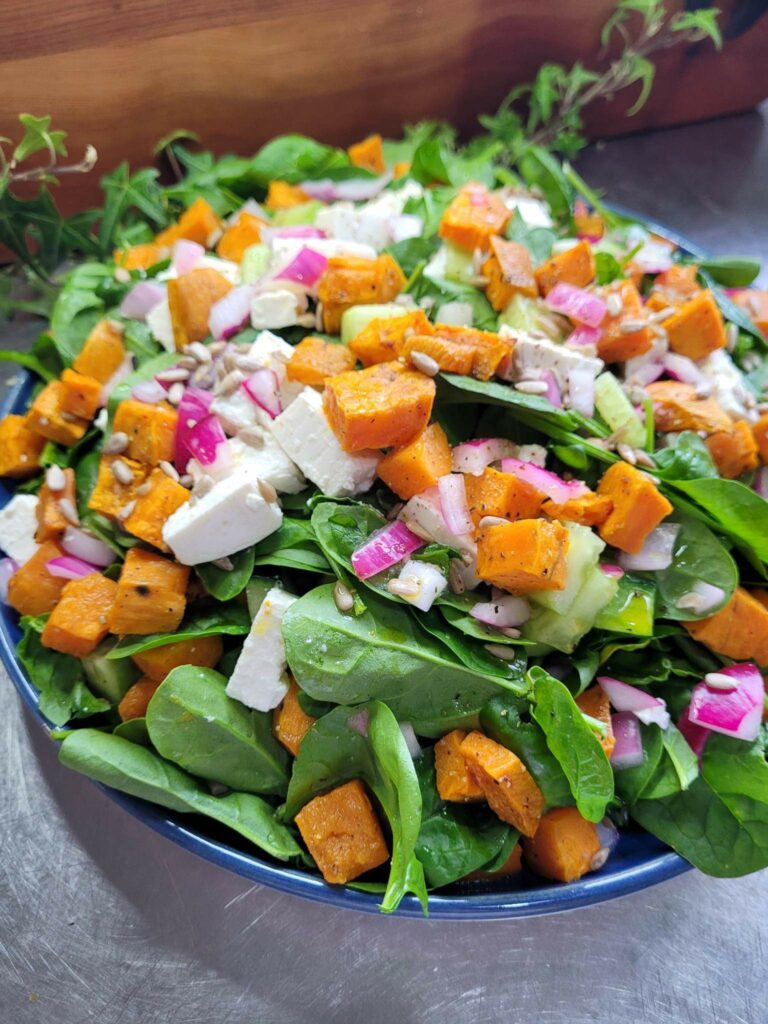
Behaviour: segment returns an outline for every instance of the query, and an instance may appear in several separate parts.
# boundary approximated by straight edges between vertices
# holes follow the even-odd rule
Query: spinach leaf
[[[65,366],[69,366],[78,355],[88,334],[105,312],[104,302],[97,294],[98,285],[112,273],[109,267],[100,263],[88,262],[80,265],[68,274],[52,310],[50,329],[55,346]]]
[[[734,288],[741,288],[749,286],[760,273],[761,265],[759,261],[749,257],[733,256],[719,256],[703,259],[698,261],[699,268],[710,276],[712,280],[725,287]]]
[[[544,732],[549,749],[559,762],[567,779],[579,812],[590,821],[599,822],[604,816],[608,805],[613,797],[613,773],[603,748],[567,689],[561,682],[536,666],[529,674],[533,687],[534,702],[531,713]]]
[[[717,478],[719,475],[705,442],[694,431],[685,431],[678,434],[672,446],[661,449],[654,453],[658,477],[663,480],[685,480],[703,478]]]
[[[270,805],[258,796],[234,792],[218,797],[213,796],[198,782],[181,770],[150,750],[121,737],[91,729],[86,728],[73,731],[63,741],[59,753],[60,763],[107,786],[181,813],[199,813],[226,825],[275,858],[284,861],[301,856],[302,852],[288,828],[277,821]]]
[[[540,188],[552,211],[553,216],[558,220],[570,221],[573,198],[573,190],[558,160],[542,147],[530,145],[519,160],[519,170],[528,185]]]
[[[22,352],[7,350],[0,350],[0,362],[12,363],[29,370],[38,375],[43,381],[48,382],[56,379],[57,375],[52,372],[31,352]]]
[[[499,630],[484,624],[470,614],[470,609],[477,603],[481,603],[484,599],[473,593],[465,593],[460,595],[445,594],[436,602],[436,606],[451,627],[466,636],[489,643],[504,645],[528,646],[531,642],[520,638],[514,639],[507,636]]]
[[[733,323],[743,332],[759,343],[760,348],[766,348],[766,339],[745,310],[730,299],[726,293],[718,286],[713,276],[706,270],[700,268],[699,275],[703,282],[711,291],[724,318]]]
[[[348,155],[343,150],[328,146],[300,134],[287,134],[273,139],[266,143],[249,163],[246,174],[239,181],[229,180],[229,186],[235,188],[242,184],[253,185],[266,189],[271,180],[280,179],[295,184],[307,179],[323,178],[331,170],[350,166]]]
[[[699,774],[698,759],[682,734],[674,725],[670,724],[665,730],[661,730],[662,755],[658,765],[641,794],[642,799],[656,799],[665,797],[688,789]]]
[[[254,547],[252,546],[230,556],[233,566],[230,570],[223,569],[213,563],[206,563],[195,566],[195,572],[202,582],[207,592],[218,601],[228,601],[238,596],[245,588],[253,573],[254,567]]]
[[[151,747],[151,743],[148,731],[145,717],[139,717],[120,722],[113,730],[113,735],[145,747]]]
[[[505,234],[508,239],[523,245],[529,250],[534,265],[538,266],[551,256],[553,246],[558,237],[556,231],[550,228],[540,226],[536,227],[529,227],[519,210],[516,210],[507,226]]]
[[[498,317],[483,292],[472,286],[437,276],[428,276],[416,269],[407,290],[417,301],[427,298],[432,300],[437,308],[444,303],[457,301],[467,303],[472,307],[473,325],[483,330],[493,331],[497,329]]]
[[[738,572],[735,562],[723,545],[707,527],[696,519],[678,512],[664,522],[681,524],[676,538],[672,561],[669,567],[655,573],[660,606],[659,614],[666,618],[678,621],[687,621],[705,617],[688,609],[678,607],[678,602],[682,596],[691,592],[696,581],[703,581],[722,589],[724,593],[721,601],[706,611],[707,616],[721,609],[730,599],[739,581]]]
[[[611,253],[604,251],[595,252],[596,278],[597,285],[604,285],[620,279],[624,277],[623,269],[617,260]]]
[[[175,668],[167,676],[151,699],[146,716],[149,737],[159,754],[192,774],[239,791],[266,794],[284,794],[287,787],[288,754],[271,734],[271,715],[251,710],[225,694],[226,678],[216,671],[189,665]]]
[[[759,563],[768,563],[768,502],[737,480],[715,479],[671,480],[668,485],[689,498],[705,511],[713,523],[733,540],[737,546]]]
[[[161,346],[155,341],[149,328],[145,322],[136,320],[125,320],[124,325],[123,341],[127,350],[135,355],[139,364],[162,353]]]
[[[410,238],[387,246],[384,251],[393,257],[399,265],[406,279],[410,278],[421,264],[429,260],[439,246],[439,239],[435,237],[420,237]]]
[[[195,608],[188,614],[174,633],[159,633],[142,636],[122,636],[106,656],[110,660],[123,658],[172,643],[215,635],[243,635],[249,633],[251,622],[247,610],[238,603],[220,604],[213,608]]]
[[[372,701],[360,707],[337,707],[318,720],[306,734],[294,763],[284,810],[285,820],[292,820],[302,807],[315,796],[355,778],[362,778],[375,794],[388,820],[392,834],[392,851],[390,873],[381,908],[385,912],[393,912],[408,891],[417,896],[426,914],[426,892],[423,869],[415,854],[421,819],[421,793],[411,757],[397,721],[388,707],[378,701]]]
[[[264,566],[281,567],[326,574],[331,572],[331,567],[319,547],[312,528],[306,520],[285,517],[279,529],[254,546],[254,566]]]
[[[471,151],[460,154],[453,150],[448,140],[437,138],[427,138],[418,145],[413,154],[409,175],[415,180],[424,185],[429,185],[435,181],[456,186],[463,185],[470,181],[480,181],[489,186],[494,185],[495,175],[491,158],[501,149],[498,143],[492,142],[473,152]]]
[[[489,652],[485,645],[447,626],[435,609],[414,616],[418,626],[443,643],[468,668],[494,678],[507,680],[509,689],[521,693],[526,688],[522,678],[526,667],[526,660],[523,652],[516,652],[514,658],[504,660]]]
[[[641,724],[640,728],[643,748],[644,759],[641,764],[633,767],[615,770],[615,785],[616,793],[624,803],[630,806],[634,804],[641,796],[656,772],[662,759],[664,749],[662,738],[662,730],[655,724],[646,726]]]
[[[131,175],[128,163],[124,161],[110,173],[102,178],[101,184],[105,195],[104,206],[100,221],[99,240],[104,256],[108,255],[121,223],[128,213],[135,210],[158,228],[168,223],[169,216],[162,190],[157,181],[160,172],[154,168],[142,168]]]
[[[454,188],[446,188],[436,187],[426,189],[421,197],[413,197],[406,202],[403,212],[418,215],[422,219],[424,226],[422,237],[431,237],[437,233],[444,212],[456,194]]]

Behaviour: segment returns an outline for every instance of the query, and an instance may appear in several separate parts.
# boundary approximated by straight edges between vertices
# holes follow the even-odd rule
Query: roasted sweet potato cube
[[[482,527],[478,533],[478,560],[477,575],[482,579],[512,593],[522,594],[544,590],[563,590],[566,584],[566,557],[569,541],[568,531],[559,522],[549,522],[543,519],[522,519],[515,522]]]
[[[54,608],[68,580],[49,574],[46,565],[50,560],[61,557],[66,553],[55,541],[47,541],[41,545],[35,553],[10,579],[8,587],[8,603],[21,615],[37,616],[49,613]]]
[[[109,518],[116,518],[137,498],[136,489],[145,483],[150,470],[148,466],[123,456],[109,455],[102,455],[99,465],[96,484],[88,502],[89,509]],[[117,479],[113,466],[116,461],[122,462],[133,475],[133,483],[124,484]]]
[[[156,465],[162,461],[169,461],[173,460],[175,438],[178,416],[176,410],[164,402],[156,405],[152,405],[132,399],[126,399],[118,405],[114,418],[113,431],[127,434],[130,444],[125,454],[130,458],[149,465]]]
[[[527,863],[532,870],[543,877],[564,882],[571,882],[581,877],[592,869],[592,863],[601,848],[595,825],[583,818],[575,807],[561,807],[550,810],[542,817],[535,835],[522,841],[523,851]]]
[[[574,225],[579,236],[589,236],[596,239],[603,236],[605,227],[602,215],[596,210],[590,210],[582,200],[577,199],[574,205],[573,217]]]
[[[217,253],[221,258],[237,262],[241,261],[246,250],[251,246],[261,241],[261,229],[266,226],[262,219],[253,214],[243,211],[239,215],[235,223],[226,229],[219,240],[217,247]]]
[[[590,527],[598,527],[604,524],[613,509],[613,500],[608,496],[590,492],[584,496],[570,499],[563,503],[556,503],[550,500],[546,501],[542,506],[542,512],[551,518],[563,522],[571,522]]]
[[[170,550],[163,539],[162,532],[164,525],[173,513],[190,499],[190,492],[178,482],[169,477],[161,468],[155,468],[147,479],[150,489],[147,494],[136,494],[134,510],[122,520],[124,529],[141,540],[165,552]]]
[[[470,772],[467,762],[461,750],[461,746],[467,736],[466,731],[454,730],[444,736],[435,744],[434,753],[437,790],[442,800],[462,803],[480,801],[484,799],[483,791]]]
[[[434,423],[426,427],[424,431],[410,443],[393,450],[379,462],[377,470],[378,476],[403,500],[407,500],[428,488],[436,485],[438,478],[451,472],[452,462],[451,450],[446,436],[440,424]]]
[[[210,333],[209,326],[209,318],[212,307],[230,291],[232,286],[224,276],[214,269],[207,267],[200,267],[167,282],[168,299],[176,349],[181,350],[191,342],[204,340]]]
[[[398,447],[409,443],[424,430],[430,418],[436,389],[434,380],[396,362],[375,365],[364,370],[344,373],[325,381],[324,404],[327,419],[345,451],[355,452],[373,448]]]
[[[418,362],[419,354],[426,355],[436,362],[440,370],[463,375],[471,374],[475,358],[474,350],[449,339],[431,333],[427,335],[412,335],[404,340],[400,351],[403,358],[414,365]]]
[[[627,280],[617,283],[606,290],[606,294],[617,294],[622,302],[622,311],[614,317],[607,312],[601,324],[601,335],[598,341],[598,356],[607,363],[622,362],[639,356],[649,351],[653,343],[653,336],[649,327],[643,327],[639,330],[627,332],[626,327],[635,326],[629,321],[645,319],[645,313],[639,291],[632,281]]]
[[[463,188],[446,209],[440,222],[439,236],[464,249],[471,251],[476,250],[489,251],[491,237],[502,235],[511,215],[502,200],[483,185],[476,183],[469,183]]]
[[[90,655],[106,636],[108,631],[108,618],[113,606],[117,590],[117,583],[94,571],[86,576],[67,582],[56,605],[47,621],[40,640],[44,646],[81,659]]]
[[[706,440],[707,446],[721,476],[728,479],[734,479],[755,469],[758,464],[758,448],[750,426],[745,420],[739,420],[733,424],[730,430],[712,434]]]
[[[104,385],[111,378],[124,361],[126,352],[123,342],[123,330],[118,322],[105,319],[98,322],[88,336],[80,352],[72,364],[72,370],[82,375],[94,378]]]
[[[171,226],[156,236],[155,243],[161,246],[171,246],[176,240],[183,239],[193,241],[205,247],[211,247],[221,228],[220,220],[208,202],[203,197],[198,197],[183,213],[176,224]]]
[[[747,312],[759,330],[768,338],[768,290],[746,289],[733,296],[733,301]]]
[[[544,809],[544,798],[540,789],[522,761],[513,753],[505,747],[477,731],[472,731],[463,742],[460,749],[467,763],[470,774],[481,790],[490,807],[499,818],[511,825],[525,836],[530,836],[535,833]]]
[[[511,474],[498,471],[489,466],[485,468],[481,475],[464,474],[467,499],[471,516],[475,526],[479,525],[481,519],[486,516],[495,516],[511,520],[536,518],[539,514],[544,496],[530,485]]]
[[[356,779],[311,800],[296,816],[295,820],[305,844],[326,881],[333,884],[344,884],[384,864],[390,855],[379,823],[362,782]]]
[[[567,283],[577,287],[585,287],[592,282],[595,276],[595,261],[591,244],[587,240],[582,240],[572,247],[551,257],[535,270],[536,281],[542,294],[546,295],[557,283]]]
[[[132,656],[132,660],[146,678],[160,682],[175,668],[184,665],[189,665],[213,669],[218,663],[223,653],[222,637],[216,635],[179,641],[163,645]]]
[[[714,652],[737,661],[753,661],[761,667],[768,666],[768,609],[748,591],[738,586],[727,605],[712,616],[700,620],[681,623],[693,638]]]
[[[277,739],[294,757],[298,756],[303,738],[314,723],[316,719],[306,714],[301,707],[298,698],[299,689],[295,681],[291,679],[287,694],[273,713],[272,730]]]
[[[275,211],[289,209],[310,201],[311,197],[299,187],[280,180],[274,180],[269,183],[268,191],[265,203],[266,210]]]
[[[62,373],[60,379],[64,387],[62,395],[62,410],[83,419],[89,420],[93,418],[98,410],[102,384],[95,378],[80,374],[70,369],[65,369]]]
[[[490,238],[490,254],[482,266],[482,274],[489,279],[485,289],[486,296],[495,310],[499,311],[505,308],[516,293],[535,298],[539,294],[529,250],[520,243],[506,240],[498,236]]]
[[[758,449],[760,457],[763,463],[768,463],[768,413],[763,413],[757,422],[753,426],[753,433]],[[2,430],[2,424],[0,424],[0,430]],[[2,451],[0,446],[0,452]]]
[[[124,695],[117,708],[118,714],[122,721],[146,717],[149,702],[160,685],[160,681],[144,677],[131,685]]]
[[[132,634],[145,635],[157,632],[174,632],[182,620],[186,604],[186,590],[190,569],[136,546],[127,552],[118,585],[117,595],[109,620],[109,631],[119,635]]]
[[[387,171],[383,153],[382,138],[380,134],[372,134],[360,142],[349,146],[347,151],[352,164],[370,171],[375,174],[380,175]]]
[[[62,512],[59,502],[62,497],[76,506],[76,493],[75,474],[73,468],[65,468],[63,472],[65,485],[62,490],[53,492],[46,481],[39,490],[36,514],[38,525],[35,536],[36,542],[41,543],[48,540],[58,540],[64,532],[69,522]]]
[[[23,478],[33,475],[39,468],[40,455],[45,444],[45,438],[28,428],[25,416],[11,414],[0,420],[0,477]]]
[[[613,501],[613,509],[598,531],[605,542],[629,553],[636,553],[640,551],[649,533],[657,527],[662,520],[672,513],[674,507],[659,491],[654,481],[634,467],[624,462],[617,462],[606,471],[598,485],[598,494],[605,495]]]
[[[383,254],[374,259],[347,256],[329,258],[327,268],[318,285],[318,299],[322,306],[323,323],[326,333],[339,334],[343,311],[355,305],[391,302],[400,293],[405,284],[405,279],[397,263],[387,254]]]
[[[132,246],[124,250],[114,250],[113,259],[117,265],[127,270],[148,269],[168,258],[169,252],[168,247],[162,246],[153,241],[152,243],[143,243]]]
[[[657,311],[682,304],[695,295],[701,290],[697,278],[698,266],[691,265],[674,264],[669,270],[662,273],[657,276],[647,300],[646,306],[652,311]]]
[[[461,346],[471,349],[473,353],[472,374],[480,380],[489,380],[506,358],[510,357],[513,347],[510,341],[494,333],[472,328],[437,323],[434,328],[437,336]]]
[[[599,685],[594,685],[575,698],[575,702],[583,713],[601,723],[606,731],[600,736],[601,745],[609,758],[615,746],[615,738],[613,732],[611,718],[610,703],[606,694]]]
[[[694,385],[670,380],[652,382],[646,389],[653,402],[655,428],[661,432],[690,430],[711,433],[731,430],[732,420],[712,398],[698,398]]]
[[[366,367],[378,363],[393,361],[400,355],[404,341],[412,335],[430,335],[434,333],[433,326],[421,309],[408,312],[401,316],[389,318],[375,318],[361,331],[349,341],[348,347]]]
[[[712,352],[726,346],[726,337],[724,321],[711,290],[707,289],[700,292],[682,306],[670,317],[665,320],[663,326],[667,333],[670,348],[675,352],[695,360],[703,359]]]
[[[63,407],[65,386],[61,381],[55,380],[47,384],[34,399],[27,414],[26,422],[29,429],[47,439],[68,447],[77,443],[84,435],[88,427],[88,421],[65,411]]]
[[[286,366],[286,376],[288,380],[295,381],[311,386],[322,387],[328,378],[353,369],[357,360],[354,354],[346,345],[332,343],[318,337],[308,336],[297,345]]]

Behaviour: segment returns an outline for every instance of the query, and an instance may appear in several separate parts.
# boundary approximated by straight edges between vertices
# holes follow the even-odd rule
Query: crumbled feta
[[[146,316],[146,323],[156,341],[168,352],[176,352],[174,334],[167,296],[154,306]]]
[[[240,268],[238,263],[215,256],[207,254],[200,258],[194,269],[200,269],[205,268],[215,270],[233,284],[240,284]],[[160,282],[176,278],[179,276],[172,264],[157,275],[156,280]]]
[[[278,329],[296,325],[300,317],[299,304],[296,293],[287,289],[279,288],[273,291],[261,293],[254,298],[251,305],[251,323],[254,328],[259,329],[274,328]]]
[[[518,211],[529,227],[553,227],[553,222],[548,205],[544,202],[533,198],[513,195],[506,198],[504,202],[509,210]]]
[[[399,575],[399,580],[408,583],[414,583],[418,585],[418,593],[413,596],[401,595],[403,599],[418,609],[425,612],[429,611],[435,601],[447,588],[448,582],[446,578],[435,565],[415,559],[409,559],[404,565]]]
[[[356,205],[348,201],[335,202],[319,210],[314,224],[334,240],[341,240],[355,242],[380,250],[393,241],[392,228],[394,218],[399,217],[409,199],[421,196],[423,190],[416,182],[410,182],[396,190],[386,190],[377,197],[365,203]]]
[[[299,382],[294,382],[287,380],[286,367],[294,352],[294,348],[278,336],[268,331],[262,331],[253,343],[248,353],[249,361],[272,370],[278,377],[281,405],[284,410],[302,391],[304,386]]]
[[[282,493],[297,493],[306,486],[306,481],[297,466],[290,460],[276,440],[265,430],[262,434],[261,444],[255,445],[248,444],[236,437],[219,446],[215,465],[203,467],[193,458],[189,463],[186,471],[196,478],[204,474],[211,476],[216,480],[222,480],[234,474],[245,472],[266,482]],[[224,457],[219,458],[222,448],[226,448]]]
[[[377,255],[375,249],[369,245],[343,239],[327,238],[314,238],[278,237],[273,240],[271,270],[275,272],[287,266],[298,254],[303,248],[307,248],[324,256],[329,259],[334,257],[347,256],[374,259]]]
[[[20,494],[14,496],[0,512],[0,548],[11,558],[21,565],[30,559],[39,548],[35,540],[35,533],[38,527],[36,512],[39,500],[37,496]]]
[[[227,695],[250,708],[265,712],[277,707],[288,691],[287,668],[284,643],[282,633],[282,620],[285,612],[296,599],[278,586],[268,591],[256,615],[226,688]]]
[[[229,395],[216,396],[211,404],[210,411],[215,414],[228,434],[235,435],[242,430],[257,426],[267,430],[271,429],[272,420],[269,415],[254,402],[241,385],[236,391]]]
[[[723,348],[713,352],[697,365],[712,384],[712,397],[728,415],[735,419],[744,419],[755,422],[759,415],[754,407],[749,408],[745,400],[755,397],[744,375],[729,354]]]
[[[604,364],[601,359],[584,355],[574,350],[547,340],[535,338],[523,332],[512,332],[501,330],[502,337],[512,335],[515,339],[515,347],[504,379],[515,381],[532,378],[536,374],[548,371],[552,372],[561,390],[567,388],[569,372],[576,367],[588,368],[595,378],[602,371]]]

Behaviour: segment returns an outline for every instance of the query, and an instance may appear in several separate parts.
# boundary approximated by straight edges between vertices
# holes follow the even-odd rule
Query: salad
[[[26,407],[0,421],[0,474],[17,485],[0,515],[0,598],[20,615],[19,658],[36,687],[64,766],[174,811],[206,816],[269,857],[320,873],[327,882],[380,892],[382,910],[448,885],[530,874],[566,883],[603,868],[624,829],[645,828],[709,875],[737,876],[768,865],[768,776],[763,668],[768,667],[768,405],[763,404],[768,293],[749,288],[760,267],[742,258],[701,259],[603,204],[569,167],[532,160],[518,178],[477,148],[443,159],[430,139],[384,142],[375,134],[345,152],[293,135],[273,140],[251,159],[186,157],[186,176],[148,204],[124,205],[113,217],[120,242],[110,258],[81,262],[69,271],[33,354],[18,358],[38,374]]]

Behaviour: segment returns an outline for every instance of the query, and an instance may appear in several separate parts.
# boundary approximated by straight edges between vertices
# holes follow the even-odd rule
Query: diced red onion
[[[626,571],[659,571],[668,568],[672,563],[676,540],[680,528],[678,524],[662,524],[648,534],[641,550],[635,554],[621,552],[618,557],[618,562]]]
[[[310,197],[324,202],[341,201],[365,201],[376,197],[389,183],[392,179],[392,172],[373,178],[355,178],[337,182],[327,178],[314,181],[305,181],[300,184],[300,188]]]
[[[174,465],[180,473],[185,473],[189,459],[195,455],[188,444],[192,431],[197,424],[209,414],[209,408],[213,399],[212,394],[195,387],[187,387],[179,404],[175,441]]]
[[[115,559],[115,555],[111,548],[93,535],[82,529],[72,526],[67,526],[61,541],[61,547],[70,555],[92,565],[102,568],[111,564]]]
[[[228,450],[226,434],[218,418],[214,414],[209,414],[202,419],[190,430],[187,440],[188,447],[194,458],[204,467],[214,466],[222,460]]]
[[[399,722],[400,729],[407,747],[412,758],[415,759],[421,755],[421,747],[415,733],[413,727],[410,722]]]
[[[19,564],[13,559],[9,557],[0,558],[0,603],[8,605],[8,587],[10,579],[20,568]]]
[[[423,230],[423,220],[420,216],[413,214],[401,214],[391,218],[390,223],[390,234],[393,242],[395,243],[413,238],[421,237]]]
[[[424,541],[415,534],[400,520],[395,520],[369,537],[363,545],[352,554],[351,560],[354,571],[359,579],[366,579],[387,569],[406,558],[414,552],[424,546]]]
[[[600,568],[603,573],[608,576],[619,579],[625,574],[623,569],[618,565],[607,563],[601,563]]]
[[[279,380],[275,372],[268,368],[263,368],[254,372],[242,385],[246,393],[253,402],[268,413],[272,418],[276,418],[282,411],[279,389]]]
[[[445,303],[438,308],[436,315],[436,322],[442,324],[454,326],[471,327],[473,324],[473,309],[470,303],[460,302],[457,301]]]
[[[595,408],[595,374],[590,366],[577,365],[569,369],[567,375],[569,404],[571,409],[585,416],[592,416]]]
[[[155,404],[163,400],[166,396],[166,390],[161,383],[153,379],[140,382],[132,388],[131,394],[134,399],[140,402],[148,404]]]
[[[481,475],[487,466],[504,458],[514,456],[517,452],[517,446],[509,440],[500,438],[471,440],[460,444],[452,449],[452,467],[454,472],[462,472],[477,476]]]
[[[275,275],[275,279],[283,279],[295,282],[309,289],[313,288],[325,271],[328,264],[327,257],[304,245],[299,251],[295,257],[281,270]]]
[[[576,348],[587,345],[596,347],[602,335],[601,329],[580,324],[574,330],[568,337],[564,344]]]
[[[123,315],[131,319],[144,319],[149,312],[166,297],[166,288],[153,280],[145,280],[137,283],[126,295],[122,301],[118,311]]]
[[[604,300],[593,293],[563,282],[558,282],[548,293],[544,301],[549,308],[587,326],[595,328],[599,327],[606,314],[606,305]]]
[[[447,588],[448,580],[438,567],[428,562],[409,559],[403,566],[399,575],[400,581],[418,584],[418,590],[416,594],[411,596],[401,595],[405,600],[416,608],[424,612],[429,611],[435,601]]]
[[[610,756],[610,763],[615,770],[621,770],[639,766],[644,762],[644,754],[640,726],[636,717],[628,711],[611,715],[611,722],[615,745]]]
[[[530,617],[531,611],[530,606],[524,598],[507,595],[493,599],[489,602],[479,602],[470,609],[470,615],[486,625],[501,629],[506,628],[513,628],[524,624]]]
[[[760,732],[765,696],[763,677],[757,667],[751,663],[741,663],[718,669],[717,674],[731,677],[737,684],[735,688],[729,691],[712,687],[707,683],[706,678],[693,688],[689,709],[689,718],[691,723],[713,731],[747,741],[754,741]]]
[[[681,714],[678,720],[677,726],[688,744],[696,755],[701,758],[705,745],[711,734],[711,730],[691,722],[690,717],[690,706],[687,706]]]
[[[249,320],[254,293],[254,289],[249,285],[240,285],[232,289],[221,299],[212,306],[209,315],[209,328],[214,339],[219,340],[227,339],[239,331]]]
[[[348,720],[349,727],[364,737],[368,736],[369,712],[366,710],[362,710],[352,715]]]
[[[115,371],[101,387],[99,397],[99,407],[105,406],[113,390],[133,372],[133,356],[129,351],[124,357],[121,363]]]
[[[320,239],[328,237],[325,231],[312,225],[286,225],[275,227],[266,227],[261,229],[261,241],[266,244],[271,245],[276,238]]]
[[[179,239],[174,245],[172,250],[171,265],[177,275],[181,276],[190,272],[196,268],[205,254],[205,247],[189,239]]]
[[[98,567],[73,556],[68,555],[55,558],[48,561],[45,566],[47,572],[53,576],[70,580],[78,579],[95,572],[99,571]]]
[[[768,500],[768,466],[760,466],[756,472],[753,483],[753,488],[763,499]]]
[[[626,381],[643,387],[654,382],[660,378],[664,372],[664,364],[649,359],[630,372],[626,367]]]
[[[590,870],[595,871],[603,867],[612,852],[618,843],[619,839],[619,834],[618,830],[609,817],[605,817],[601,822],[595,824],[595,828],[600,845],[600,848],[593,858],[590,864]]]
[[[690,358],[673,352],[668,352],[664,357],[662,363],[664,370],[670,378],[690,384],[697,385],[708,383],[708,378]]]
[[[438,478],[437,484],[443,518],[450,532],[455,535],[460,535],[472,532],[474,524],[470,515],[464,478],[461,474],[450,473]]]
[[[643,690],[611,677],[597,676],[597,682],[607,695],[612,706],[619,712],[630,712],[646,725],[654,723],[664,730],[668,727],[670,720],[665,701],[650,694]]]
[[[690,592],[684,596],[689,599],[684,606],[698,615],[702,615],[713,609],[722,603],[726,595],[724,589],[701,580],[694,583]],[[678,607],[681,607],[682,596],[678,601]]]
[[[541,373],[541,379],[547,386],[547,391],[542,395],[556,407],[562,408],[562,398],[558,384],[554,374],[550,369]]]
[[[565,481],[554,473],[530,463],[526,463],[514,458],[505,458],[502,462],[502,471],[511,473],[544,494],[557,504],[564,503],[569,500],[583,496],[589,492],[587,485],[580,481]]]

